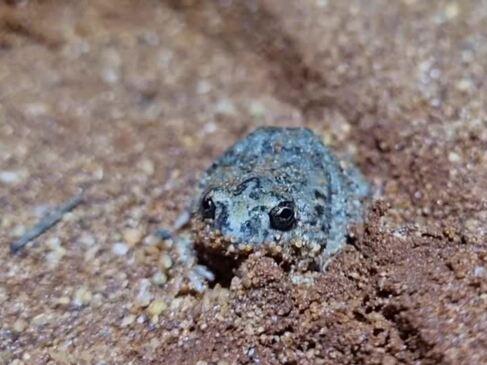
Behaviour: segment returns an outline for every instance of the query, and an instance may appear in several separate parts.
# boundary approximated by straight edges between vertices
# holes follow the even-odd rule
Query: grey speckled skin
[[[199,192],[192,209],[192,221],[197,233],[195,243],[202,250],[208,250],[227,256],[240,257],[260,248],[293,264],[303,260],[314,263],[323,268],[331,255],[344,246],[349,223],[359,221],[362,215],[362,201],[368,194],[368,185],[354,167],[343,168],[330,151],[311,130],[304,128],[289,128],[265,127],[256,130],[230,148],[212,164],[201,179]],[[280,203],[285,201],[294,204],[295,221],[290,228],[283,230],[272,227],[270,211]],[[214,208],[214,216],[205,218],[202,203],[210,198]]]

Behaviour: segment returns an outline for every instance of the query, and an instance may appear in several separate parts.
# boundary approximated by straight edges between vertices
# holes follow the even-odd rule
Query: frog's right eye
[[[201,202],[201,211],[203,218],[208,219],[214,219],[215,217],[215,212],[216,208],[211,196],[207,193],[203,198]]]
[[[269,214],[271,226],[274,229],[282,231],[287,231],[293,228],[296,221],[295,211],[295,207],[293,202],[289,201],[283,201],[276,206],[271,210]]]

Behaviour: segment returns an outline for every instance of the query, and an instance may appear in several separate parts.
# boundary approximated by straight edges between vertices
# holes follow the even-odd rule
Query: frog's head
[[[244,244],[258,245],[274,241],[278,237],[292,230],[296,227],[299,215],[296,209],[296,204],[291,196],[273,180],[265,177],[252,175],[235,182],[227,182],[223,185],[210,187],[202,193],[195,213],[202,222],[210,229],[215,230],[228,241],[237,244],[246,243]]]

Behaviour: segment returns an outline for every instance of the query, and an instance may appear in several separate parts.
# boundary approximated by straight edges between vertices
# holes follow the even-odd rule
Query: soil
[[[0,3],[0,364],[486,364],[487,360],[487,8],[486,1],[326,1],[253,0],[249,1],[43,1],[13,0]],[[172,226],[190,199],[199,175],[222,151],[254,128],[265,125],[311,127],[342,157],[355,161],[376,190],[363,225],[353,227],[349,243],[324,273],[296,282],[272,259],[254,254],[234,271],[233,278],[201,294],[170,291],[180,278],[170,242],[153,234],[157,228]],[[85,202],[64,216],[63,220],[14,256],[8,245],[36,223],[43,214],[78,194],[83,189]]]

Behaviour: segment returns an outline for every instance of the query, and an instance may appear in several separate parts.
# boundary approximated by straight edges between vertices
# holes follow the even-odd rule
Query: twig
[[[61,220],[65,214],[71,211],[83,201],[83,194],[81,193],[66,202],[45,216],[33,227],[24,234],[17,240],[10,245],[11,253],[15,254],[25,247],[29,242],[41,235]]]

